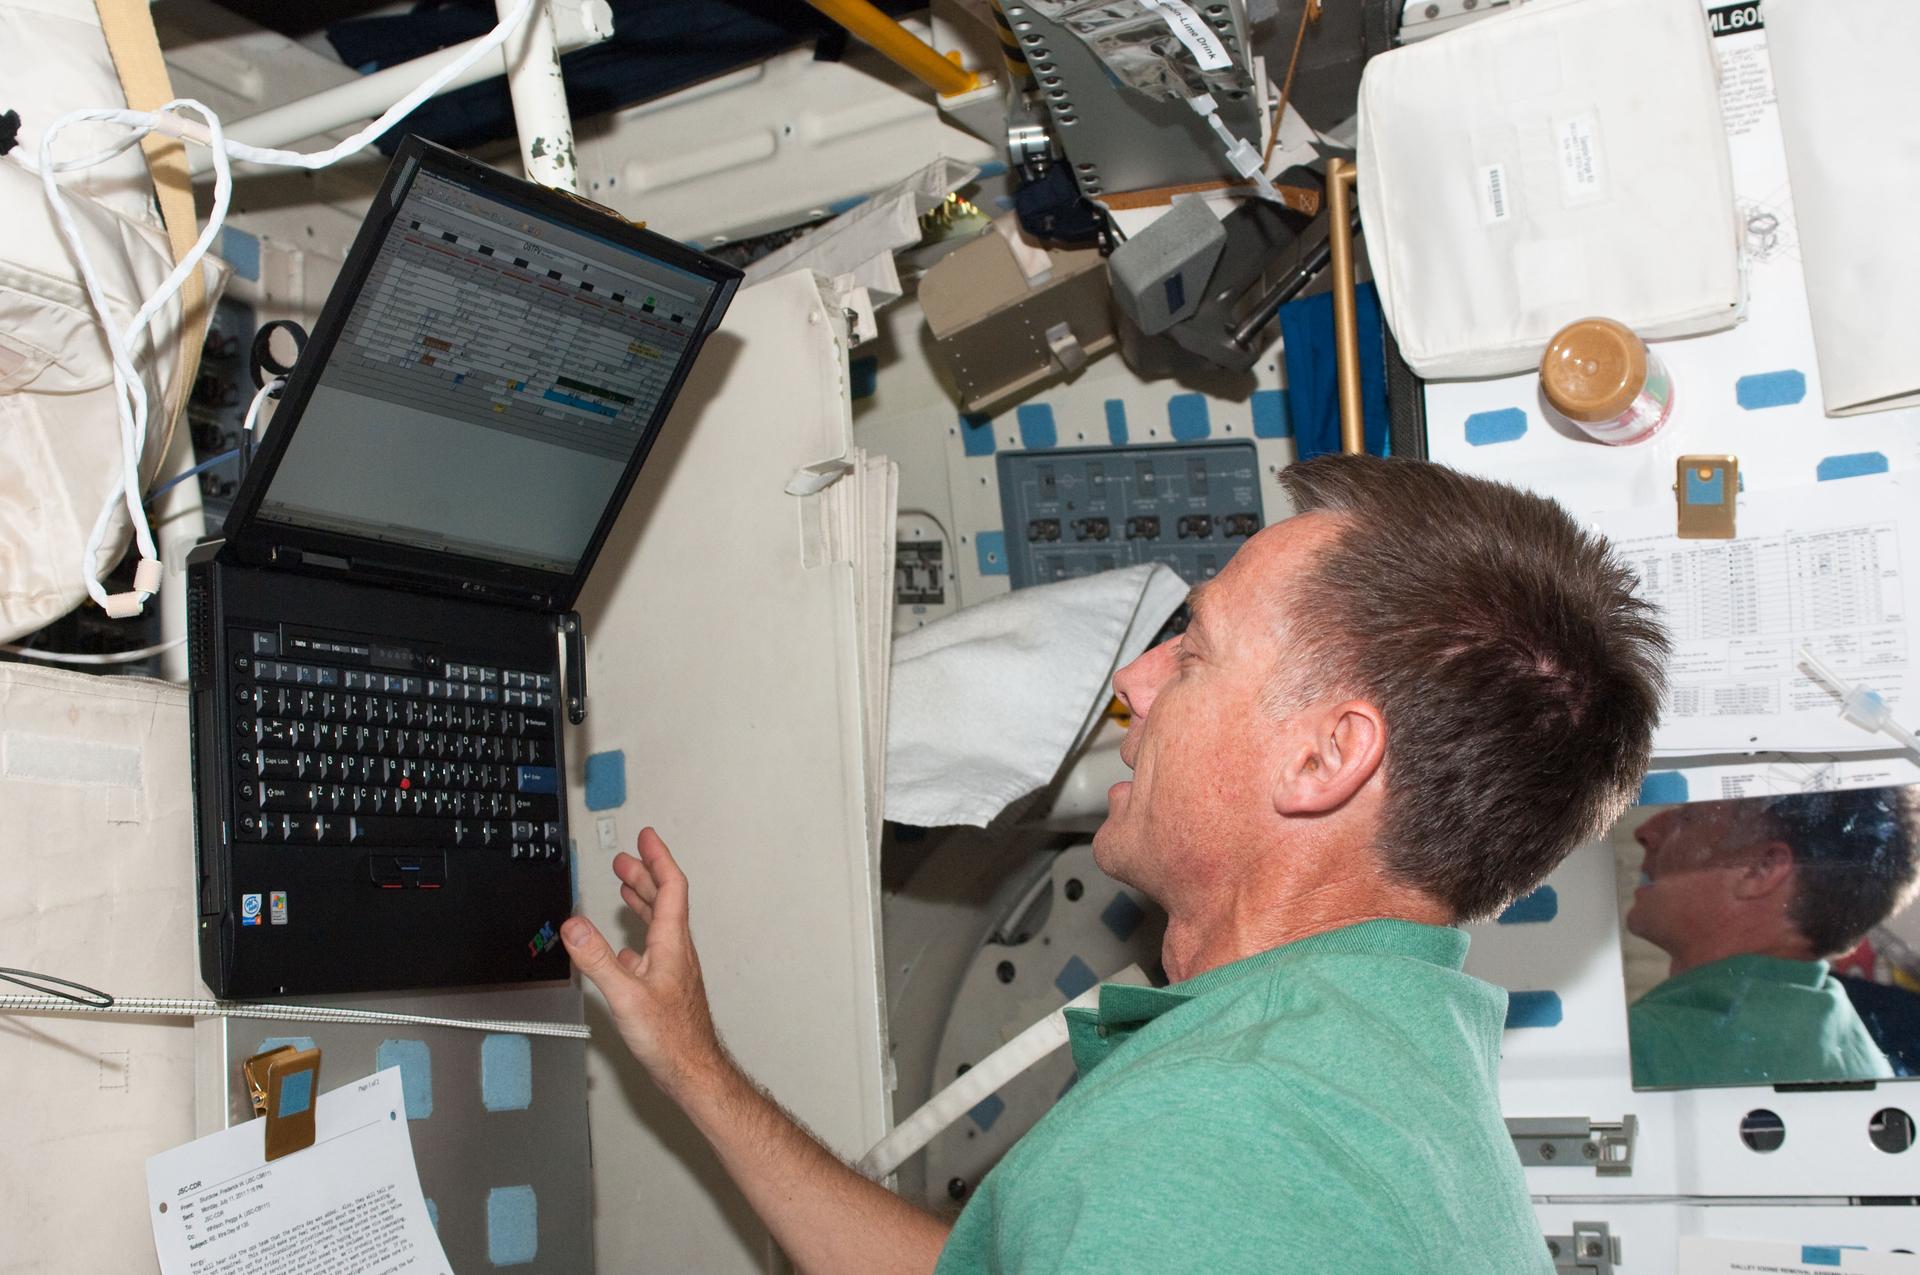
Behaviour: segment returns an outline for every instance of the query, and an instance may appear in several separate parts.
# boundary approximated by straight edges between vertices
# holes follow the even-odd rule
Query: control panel
[[[1257,452],[1251,440],[1197,445],[1002,452],[997,458],[1010,584],[1016,589],[1147,562],[1166,562],[1191,584],[1214,576],[1243,541],[1263,527]]]

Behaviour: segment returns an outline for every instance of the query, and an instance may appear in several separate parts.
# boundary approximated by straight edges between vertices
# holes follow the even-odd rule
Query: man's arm
[[[648,827],[638,837],[638,858],[621,853],[613,862],[624,902],[648,924],[643,952],[624,949],[617,954],[589,920],[575,916],[561,930],[573,962],[604,996],[624,1042],[665,1093],[684,1109],[789,1258],[801,1272],[833,1273],[853,1271],[923,1275],[932,1270],[949,1231],[948,1225],[860,1175],[827,1150],[740,1071],[721,1045],[713,1026],[689,925],[687,880],[658,834]]]

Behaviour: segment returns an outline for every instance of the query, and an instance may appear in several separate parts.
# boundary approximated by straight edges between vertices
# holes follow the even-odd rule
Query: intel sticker
[[[261,918],[262,896],[256,892],[242,895],[241,918],[241,925],[246,926],[259,926],[262,922]]]

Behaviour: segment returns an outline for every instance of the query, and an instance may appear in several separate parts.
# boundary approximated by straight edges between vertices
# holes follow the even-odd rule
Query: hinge
[[[1582,1117],[1508,1117],[1505,1122],[1522,1164],[1529,1167],[1555,1166],[1592,1167],[1600,1176],[1627,1176],[1631,1174],[1637,1126],[1636,1117],[1628,1113],[1619,1122],[1595,1122]]]
[[[1608,1224],[1574,1222],[1572,1235],[1547,1235],[1546,1243],[1556,1271],[1568,1275],[1614,1275],[1615,1266],[1622,1262],[1620,1237],[1611,1235]]]

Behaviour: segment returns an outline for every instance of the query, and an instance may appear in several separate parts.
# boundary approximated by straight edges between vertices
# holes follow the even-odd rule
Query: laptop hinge
[[[576,726],[583,723],[587,715],[587,700],[585,678],[584,631],[578,611],[570,611],[558,618],[556,629],[560,647],[561,691],[566,707],[568,721]]]

